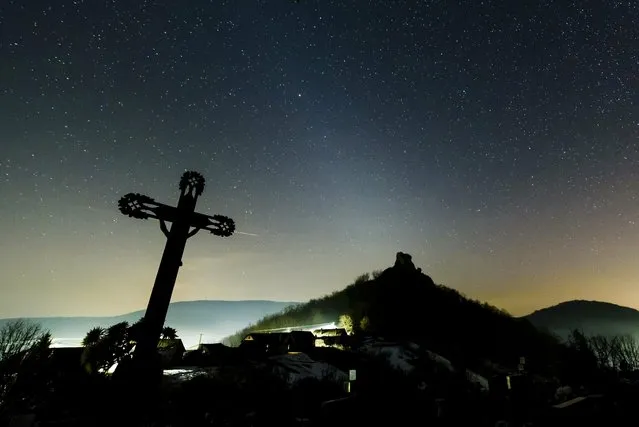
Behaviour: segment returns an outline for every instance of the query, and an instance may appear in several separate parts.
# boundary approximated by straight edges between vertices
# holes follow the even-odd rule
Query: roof
[[[209,366],[232,365],[242,361],[242,355],[239,348],[231,347],[218,343],[213,344],[208,343],[206,344],[199,344],[197,349],[188,351],[184,354],[183,363],[187,364],[191,364],[199,366]]]
[[[329,329],[318,329],[313,331],[313,334],[317,337],[338,337],[346,335],[348,335],[345,329],[343,328],[333,328]]]
[[[244,341],[269,342],[277,341],[282,342],[292,338],[293,339],[305,338],[314,341],[315,337],[312,332],[308,331],[292,331],[290,332],[281,332],[265,333],[255,332],[247,334],[243,340]]]
[[[184,352],[185,348],[181,339],[160,339],[158,342],[158,348],[161,349],[180,349]]]
[[[216,349],[220,348],[227,347],[227,346],[221,343],[202,343],[198,345],[198,348],[203,349]]]
[[[221,343],[208,343],[206,344],[199,344],[197,350],[201,351],[205,351],[211,353],[219,353],[225,351],[233,351],[234,349]]]

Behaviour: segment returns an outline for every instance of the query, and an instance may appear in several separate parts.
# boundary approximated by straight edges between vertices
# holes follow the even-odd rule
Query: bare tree
[[[17,320],[4,324],[0,329],[0,411],[7,408],[8,402],[20,400],[25,391],[35,394],[33,379],[38,375],[39,368],[43,366],[51,341],[51,336],[49,332],[42,329],[40,325],[24,320]],[[21,390],[25,388],[30,390]]]
[[[603,368],[613,369],[622,372],[627,372],[639,370],[639,343],[632,335],[623,335],[610,337],[599,335],[587,337],[587,346],[592,354],[596,357],[598,365]]]
[[[50,340],[50,334],[42,329],[41,325],[20,319],[5,324],[4,326],[0,327],[0,363],[5,363],[22,355],[43,340]]]
[[[596,335],[589,338],[590,347],[597,358],[598,363],[601,367],[610,368],[616,368],[615,363],[616,361],[613,354],[616,350],[615,347],[614,338],[610,338],[602,335]]]
[[[629,335],[615,336],[613,340],[614,344],[614,351],[617,367],[620,371],[627,372],[639,369],[639,345],[633,337]]]

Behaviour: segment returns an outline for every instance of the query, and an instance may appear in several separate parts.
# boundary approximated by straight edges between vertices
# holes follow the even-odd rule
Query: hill
[[[536,311],[523,317],[539,328],[546,329],[562,337],[566,337],[572,330],[578,329],[589,335],[603,335],[607,336],[628,334],[635,335],[639,332],[639,311],[634,309],[606,302],[579,300],[572,300]]]
[[[525,356],[539,366],[550,366],[547,359],[559,351],[557,342],[552,336],[540,332],[525,319],[518,319],[495,307],[467,298],[451,288],[435,284],[432,279],[413,266],[410,255],[397,253],[395,265],[381,272],[374,273],[372,279],[367,273],[345,289],[307,303],[287,308],[280,313],[268,316],[225,340],[229,345],[236,345],[250,331],[298,326],[301,325],[337,321],[341,315],[348,315],[356,332],[397,340],[412,341],[440,354],[455,362],[470,367],[481,364],[487,360],[509,367],[516,367],[521,356]]]
[[[293,302],[264,301],[258,300],[234,301],[201,300],[171,303],[167,316],[166,325],[175,328],[187,347],[198,343],[201,333],[203,342],[216,342],[249,323],[254,322],[267,315],[280,311],[286,307],[297,304]],[[106,326],[125,321],[133,323],[143,317],[145,311],[141,310],[117,316],[105,317],[42,317],[28,319],[40,324],[46,329],[50,330],[57,345],[78,345],[89,329],[96,326]],[[0,319],[0,326],[5,323],[12,319]]]

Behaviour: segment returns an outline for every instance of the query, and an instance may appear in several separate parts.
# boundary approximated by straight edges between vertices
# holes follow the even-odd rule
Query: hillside
[[[343,290],[307,303],[287,308],[281,313],[269,316],[226,339],[227,344],[236,345],[249,331],[297,326],[308,324],[337,321],[340,316],[345,314],[351,316],[354,326],[365,334],[382,336],[388,339],[409,340],[420,344],[456,362],[471,366],[487,359],[511,367],[516,366],[521,355],[540,365],[548,366],[547,360],[557,349],[557,341],[550,336],[540,332],[525,319],[518,319],[499,309],[484,303],[468,299],[455,290],[439,285],[413,265],[410,255],[399,253],[394,266],[374,275],[372,279],[365,275]]]
[[[578,329],[587,334],[614,335],[620,335],[627,334],[636,335],[639,330],[639,311],[634,309],[606,302],[578,300],[572,300],[536,311],[523,317],[539,328],[544,328],[562,337],[567,336],[571,330]]]
[[[196,301],[175,302],[170,305],[167,317],[166,324],[175,328],[187,347],[198,343],[201,334],[204,342],[216,342],[249,323],[254,322],[267,315],[278,312],[285,308],[297,303],[291,302],[263,301],[257,300],[235,301],[200,300]],[[143,317],[145,311],[141,310],[121,315],[109,317],[45,317],[28,319],[40,324],[46,329],[50,330],[57,344],[70,345],[78,345],[89,329],[96,326],[108,326],[125,321],[133,323]],[[6,322],[12,319],[0,319],[0,326]]]

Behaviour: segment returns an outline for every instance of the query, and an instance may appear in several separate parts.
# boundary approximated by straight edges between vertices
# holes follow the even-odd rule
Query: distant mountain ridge
[[[250,323],[254,322],[263,317],[280,311],[299,302],[287,302],[260,300],[227,301],[221,300],[197,300],[171,303],[165,324],[176,329],[187,347],[196,344],[200,339],[200,333],[203,342],[216,342]],[[44,328],[50,330],[58,345],[78,345],[88,330],[96,326],[107,327],[117,323],[125,321],[131,323],[135,322],[144,316],[144,310],[137,311],[116,316],[76,317],[34,317],[26,319],[39,323]],[[0,326],[14,319],[6,318],[0,320]]]
[[[583,300],[571,300],[553,306],[538,310],[524,317],[526,319],[538,328],[546,329],[562,337],[567,336],[571,330],[578,329],[588,334],[617,335],[629,334],[634,335],[639,334],[639,310],[607,302]]]

